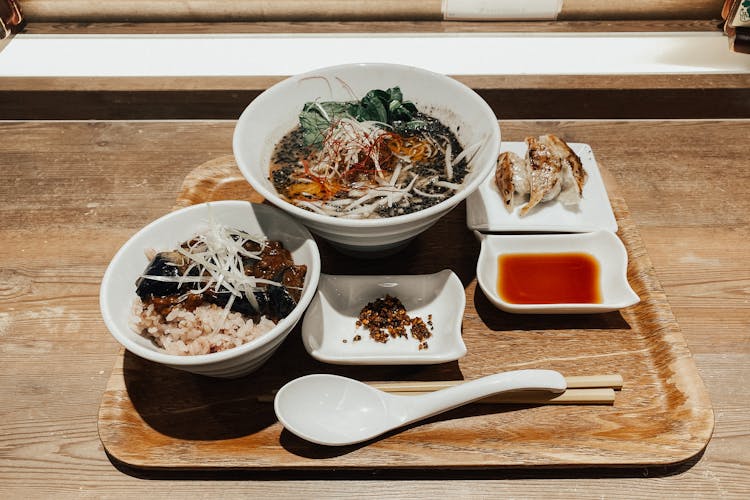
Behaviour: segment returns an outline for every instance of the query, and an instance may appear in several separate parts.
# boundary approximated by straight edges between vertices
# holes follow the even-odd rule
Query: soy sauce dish
[[[478,284],[489,300],[497,307],[507,312],[516,313],[557,314],[568,313],[598,313],[621,309],[639,303],[639,298],[629,285],[627,278],[627,251],[618,237],[609,230],[589,233],[567,234],[491,235],[476,233],[481,242],[481,250],[477,266]]]

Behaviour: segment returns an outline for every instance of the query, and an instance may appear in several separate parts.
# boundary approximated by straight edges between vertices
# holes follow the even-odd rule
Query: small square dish
[[[463,286],[459,278],[450,270],[444,270],[437,273],[428,275],[373,276],[338,276],[321,274],[317,292],[303,320],[302,337],[304,345],[309,354],[317,360],[333,364],[368,365],[434,364],[457,360],[466,354],[466,348],[461,335],[461,328],[466,299]],[[356,325],[360,312],[367,304],[387,295],[398,298],[403,304],[410,318],[421,317],[432,335],[426,339],[427,347],[420,349],[421,342],[411,336],[390,338],[384,343],[374,340],[367,329]]]
[[[583,195],[576,209],[570,208],[555,200],[539,204],[523,217],[519,213],[523,203],[517,203],[513,211],[509,212],[504,205],[493,174],[489,176],[467,200],[467,226],[472,230],[487,232],[586,232],[600,230],[617,231],[617,225],[602,177],[590,146],[582,143],[568,143],[571,149],[580,157],[582,164],[588,175],[588,179],[583,187]],[[513,152],[523,157],[526,153],[527,147],[526,142],[503,142],[501,150]]]
[[[598,313],[616,310],[636,304],[640,300],[627,281],[627,251],[618,237],[608,230],[589,233],[526,235],[487,235],[475,232],[482,242],[477,268],[477,278],[479,286],[490,301],[503,311],[515,313],[557,314],[568,313]]]

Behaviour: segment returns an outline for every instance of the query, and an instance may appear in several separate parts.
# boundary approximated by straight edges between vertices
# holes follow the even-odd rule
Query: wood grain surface
[[[216,21],[251,20],[257,21],[334,20],[442,20],[441,0],[421,0],[417,2],[405,2],[397,0],[319,0],[312,2],[301,0],[131,0],[124,1],[108,0],[23,0],[23,10],[30,21],[101,21],[106,20],[173,21],[177,20]],[[559,19],[711,19],[720,17],[722,2],[719,0],[694,0],[687,2],[676,0],[632,0],[628,2],[603,2],[595,0],[563,0]]]
[[[465,75],[454,77],[473,88],[502,119],[548,119],[565,117],[571,119],[653,119],[750,118],[750,75],[650,76],[636,75],[621,77],[586,75],[495,77]],[[218,78],[76,78],[16,77],[0,80],[0,119],[13,120],[40,119],[44,120],[99,119],[115,120],[144,119],[236,119],[250,102],[270,85],[284,78],[262,76],[258,77]],[[131,82],[134,89],[124,89]]]
[[[117,362],[101,402],[98,425],[100,438],[109,455],[128,466],[142,468],[322,469],[363,468],[373,469],[426,468],[452,469],[497,467],[670,465],[690,459],[704,449],[713,431],[714,418],[708,396],[624,202],[617,196],[610,176],[604,175],[619,228],[618,234],[628,250],[628,280],[642,302],[615,313],[586,315],[514,315],[498,311],[476,287],[475,267],[480,247],[466,226],[466,210],[453,210],[394,257],[369,262],[345,256],[319,240],[324,274],[428,274],[451,268],[464,283],[467,304],[461,332],[469,353],[457,362],[415,367],[335,367],[313,360],[303,349],[299,323],[275,355],[259,370],[238,380],[224,381],[182,373],[125,353]],[[338,448],[321,447],[297,438],[277,423],[271,404],[257,400],[295,378],[312,373],[332,373],[362,380],[470,380],[502,371],[528,368],[556,369],[567,376],[595,374],[607,369],[619,373],[627,380],[612,408],[544,405],[525,409],[471,405],[361,445]],[[177,206],[222,199],[260,200],[241,175],[232,156],[223,156],[191,171],[182,185]]]
[[[215,34],[342,33],[487,33],[510,32],[530,33],[539,32],[645,32],[698,32],[721,31],[718,18],[692,19],[681,18],[675,19],[607,20],[551,21],[506,21],[502,22],[484,21],[421,21],[417,20],[401,21],[315,21],[295,22],[291,21],[241,22],[237,21],[215,22],[125,22],[86,22],[81,19],[69,22],[47,22],[33,21],[24,28],[24,34],[66,35],[97,34],[193,34],[200,35]]]
[[[645,121],[503,121],[504,139],[521,140],[525,135],[554,131],[570,141],[589,143],[616,180],[699,371],[707,387],[716,416],[715,432],[704,453],[679,466],[604,470],[558,469],[454,472],[398,471],[287,474],[279,472],[210,474],[187,471],[177,474],[137,472],[108,461],[96,429],[98,409],[120,347],[106,331],[98,311],[98,284],[110,258],[135,230],[169,210],[181,189],[181,180],[197,166],[231,152],[232,121],[38,122],[0,122],[0,218],[0,234],[6,248],[0,261],[0,330],[0,405],[3,421],[0,431],[0,482],[5,497],[78,497],[189,496],[196,497],[301,496],[402,498],[408,496],[596,498],[607,497],[744,498],[750,486],[750,405],[747,391],[750,360],[750,308],[747,297],[750,286],[747,215],[750,211],[750,172],[746,143],[750,130],[749,120]]]

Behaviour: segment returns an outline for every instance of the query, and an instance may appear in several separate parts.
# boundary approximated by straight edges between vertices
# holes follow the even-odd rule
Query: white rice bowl
[[[178,369],[210,376],[230,378],[242,376],[259,368],[273,353],[300,319],[316,291],[320,270],[320,256],[315,241],[303,226],[275,208],[242,201],[220,201],[196,205],[170,213],[141,229],[115,255],[105,273],[100,290],[100,307],[104,321],[111,333],[127,350],[140,357]],[[218,325],[225,313],[222,307],[206,304],[190,311],[177,307],[166,318],[155,312],[152,306],[143,306],[135,292],[135,283],[150,261],[145,254],[149,249],[170,250],[208,228],[209,214],[217,223],[280,241],[291,253],[295,263],[308,266],[300,301],[291,313],[276,324],[265,318],[256,323],[238,313],[230,312],[222,323]]]

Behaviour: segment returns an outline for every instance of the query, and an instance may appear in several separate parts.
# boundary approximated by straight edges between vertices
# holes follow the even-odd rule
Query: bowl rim
[[[249,122],[254,108],[264,101],[305,79],[317,76],[322,72],[332,72],[354,68],[369,68],[396,69],[400,71],[410,71],[427,77],[440,79],[448,85],[465,94],[482,110],[486,118],[495,123],[492,135],[485,140],[495,143],[493,158],[498,157],[501,141],[501,132],[498,118],[487,102],[472,89],[466,85],[451,77],[415,66],[401,64],[360,62],[335,65],[319,68],[287,78],[269,87],[248,104],[237,120],[233,134],[233,151],[236,162],[243,176],[250,185],[269,202],[286,212],[312,223],[350,228],[382,226],[384,220],[392,221],[391,224],[407,224],[428,219],[453,208],[475,191],[494,170],[494,160],[488,168],[485,174],[479,175],[470,182],[462,185],[461,189],[452,196],[424,210],[386,218],[362,219],[351,219],[318,214],[296,206],[284,200],[273,190],[268,189],[251,174],[251,170],[244,165],[249,164],[242,153],[240,145],[244,136],[242,132]]]
[[[163,215],[144,226],[130,237],[113,256],[102,278],[99,297],[101,315],[110,333],[123,347],[140,357],[159,363],[176,366],[192,366],[205,365],[236,358],[247,352],[260,348],[272,342],[285,332],[289,333],[302,316],[315,294],[320,274],[321,262],[318,246],[308,229],[288,215],[274,207],[242,200],[220,200],[193,205],[175,210]],[[109,312],[109,291],[114,280],[118,262],[135,246],[142,235],[151,232],[170,220],[183,213],[202,210],[211,205],[233,207],[238,209],[248,207],[284,219],[286,223],[295,227],[303,236],[312,254],[312,261],[305,280],[310,279],[309,286],[302,295],[297,305],[290,315],[280,321],[270,330],[257,338],[239,346],[213,353],[193,355],[179,355],[150,350],[133,341],[138,334],[126,325],[124,329]],[[126,307],[133,306],[131,301]]]

